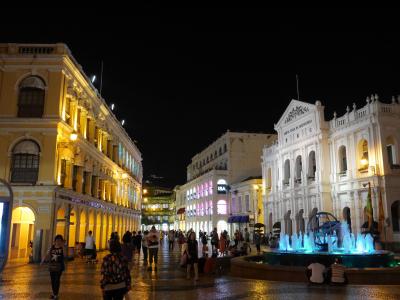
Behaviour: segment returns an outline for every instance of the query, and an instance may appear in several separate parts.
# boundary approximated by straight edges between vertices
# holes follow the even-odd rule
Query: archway
[[[86,211],[84,210],[82,210],[80,214],[80,218],[79,235],[79,242],[85,242],[86,230],[86,224],[87,220],[86,215]]]
[[[35,215],[33,211],[28,207],[18,207],[13,210],[12,216],[11,227],[11,234],[10,241],[11,239],[10,252],[10,259],[17,258],[27,258],[30,254],[30,243],[33,239],[34,228],[35,220]]]
[[[217,223],[217,231],[219,235],[220,233],[221,232],[228,229],[228,226],[226,221],[224,220],[219,220]]]
[[[94,228],[95,222],[95,214],[93,210],[90,210],[89,215],[88,226],[88,230],[86,231],[90,231],[94,232],[95,226]]]
[[[62,235],[65,239],[65,209],[62,207],[61,207],[57,210],[56,225],[56,235]]]
[[[107,217],[108,221],[107,220],[108,224],[108,231],[107,229],[108,234],[107,238],[108,240],[111,236],[111,234],[113,230],[113,219],[111,214],[108,214],[108,219]]]
[[[95,238],[96,246],[97,246],[99,250],[101,246],[101,234],[102,222],[101,213],[100,212],[96,213],[96,219],[95,234]]]
[[[69,247],[75,247],[76,237],[76,224],[77,218],[75,210],[71,210],[70,215],[69,235]]]
[[[102,231],[101,242],[99,243],[100,247],[100,249],[105,249],[106,246],[107,236],[109,228],[108,224],[107,215],[105,214],[103,214],[102,219]]]
[[[395,233],[399,233],[400,231],[400,201],[398,200],[394,202],[393,203],[391,206],[391,215],[393,232]]]

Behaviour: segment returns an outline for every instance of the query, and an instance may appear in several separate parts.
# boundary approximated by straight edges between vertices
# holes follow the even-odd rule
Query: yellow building
[[[65,44],[0,44],[0,176],[11,183],[14,193],[14,203],[10,242],[10,258],[27,258],[30,254],[30,241],[33,241],[33,256],[37,261],[48,248],[55,234],[61,234],[66,238],[69,247],[74,247],[77,242],[84,242],[88,231],[92,229],[98,249],[104,249],[108,238],[113,230],[121,234],[127,230],[139,229],[141,209],[142,160],[140,152],[74,58]]]

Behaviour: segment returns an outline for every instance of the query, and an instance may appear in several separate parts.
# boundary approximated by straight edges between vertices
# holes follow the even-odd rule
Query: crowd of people
[[[191,229],[186,232],[179,230],[171,230],[165,233],[152,226],[151,230],[142,232],[128,231],[122,236],[122,240],[117,232],[112,233],[108,242],[109,255],[104,256],[101,267],[101,288],[103,292],[104,299],[122,299],[131,288],[131,270],[135,260],[139,261],[143,252],[143,265],[150,271],[157,271],[158,255],[159,248],[165,238],[168,242],[168,249],[172,252],[177,242],[181,254],[180,265],[186,268],[186,276],[189,280],[193,269],[195,281],[199,280],[199,273],[213,273],[217,267],[217,258],[232,257],[249,254],[252,250],[251,245],[251,239],[256,248],[257,254],[260,254],[263,236],[256,230],[251,238],[247,228],[242,231],[236,230],[231,238],[226,229],[218,234],[216,227],[210,233],[199,231],[199,242],[196,237],[196,233]],[[320,262],[314,261],[307,266],[306,274],[311,284],[320,284],[328,282],[332,284],[345,284],[347,280],[345,273],[345,268],[341,263],[340,258],[336,258],[332,265],[326,266]],[[51,299],[58,299],[61,275],[65,269],[64,258],[64,251],[65,241],[61,235],[57,235],[51,248],[41,262],[49,261],[48,269],[50,273],[52,292]],[[96,242],[91,230],[86,237],[82,255],[88,263],[97,263]],[[272,239],[272,234],[268,239],[268,244]],[[199,248],[202,254],[199,255]]]

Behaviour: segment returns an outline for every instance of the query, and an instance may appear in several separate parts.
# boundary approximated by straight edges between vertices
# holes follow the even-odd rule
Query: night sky
[[[296,98],[296,74],[299,75],[300,99],[312,103],[319,99],[326,108],[326,118],[331,120],[334,110],[340,116],[345,113],[346,106],[354,102],[361,106],[368,95],[377,93],[383,102],[390,102],[391,96],[399,94],[400,63],[399,18],[388,10],[297,10],[291,13],[286,10],[266,9],[195,9],[186,10],[161,8],[156,6],[98,13],[86,10],[79,13],[60,14],[60,9],[51,13],[42,10],[42,18],[32,11],[0,17],[0,42],[66,43],[87,75],[100,75],[101,60],[104,60],[103,89],[102,94],[108,103],[116,103],[116,117],[127,120],[125,127],[142,152],[145,180],[153,174],[164,178],[157,183],[168,186],[185,183],[186,167],[192,157],[228,130],[273,133],[273,124],[278,121],[291,99]]]

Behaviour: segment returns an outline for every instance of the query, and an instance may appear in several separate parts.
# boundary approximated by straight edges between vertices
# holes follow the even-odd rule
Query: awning
[[[185,207],[178,209],[177,214],[181,214],[185,213]]]
[[[233,216],[229,217],[227,222],[230,223],[248,223],[249,221],[249,216],[247,215],[245,216]]]

